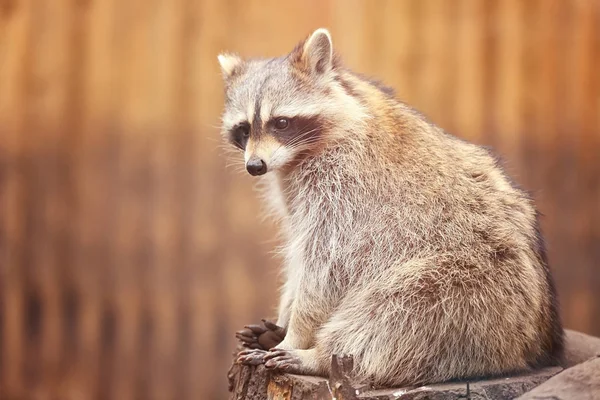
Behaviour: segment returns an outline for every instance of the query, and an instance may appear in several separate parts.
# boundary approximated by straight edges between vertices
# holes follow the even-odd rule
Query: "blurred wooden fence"
[[[567,326],[600,335],[600,3],[595,0],[480,0],[339,1],[155,0],[0,0],[0,399],[216,399],[226,397],[226,374],[235,328],[269,314],[276,302],[276,263],[269,254],[273,229],[256,218],[259,206],[251,190],[251,177],[226,170],[217,133],[223,91],[215,55],[221,50],[238,51],[245,55],[279,55],[291,49],[296,42],[319,25],[331,28],[335,45],[349,66],[382,79],[397,88],[399,96],[430,116],[436,123],[459,136],[494,147],[511,163],[513,175],[539,199]]]

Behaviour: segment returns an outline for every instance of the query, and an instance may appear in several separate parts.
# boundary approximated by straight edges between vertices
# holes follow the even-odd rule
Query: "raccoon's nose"
[[[261,159],[257,158],[252,158],[246,163],[246,168],[249,173],[254,176],[262,175],[266,173],[267,171],[267,166],[265,162]]]

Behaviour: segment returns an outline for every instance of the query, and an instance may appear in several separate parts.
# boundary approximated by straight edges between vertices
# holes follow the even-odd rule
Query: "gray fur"
[[[251,101],[269,102],[273,109],[302,110],[325,121],[318,139],[290,146],[280,142],[287,155],[261,179],[264,198],[280,225],[285,244],[281,250],[285,263],[278,324],[287,327],[288,334],[278,347],[292,352],[301,363],[300,373],[327,374],[332,353],[353,353],[359,377],[383,385],[425,384],[459,378],[503,374],[556,362],[562,349],[562,333],[552,281],[537,234],[537,214],[532,200],[511,183],[488,151],[447,134],[381,89],[337,64],[320,76],[305,72],[298,63],[307,53],[302,42],[289,56],[267,61],[246,61],[237,75],[228,80],[223,132],[229,131],[236,116],[243,115]],[[260,140],[250,147],[260,148]]]

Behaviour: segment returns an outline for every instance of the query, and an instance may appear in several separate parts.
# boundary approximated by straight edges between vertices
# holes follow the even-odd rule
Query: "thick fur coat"
[[[406,385],[431,383],[453,379],[503,374],[558,362],[562,349],[562,330],[553,282],[550,274],[533,201],[507,177],[495,158],[485,149],[449,135],[399,100],[386,88],[344,68],[334,54],[330,34],[320,28],[284,57],[264,60],[244,60],[229,54],[220,57],[226,84],[226,104],[223,119],[223,135],[244,151],[246,162],[258,156],[268,170],[261,178],[263,199],[280,225],[284,241],[284,280],[277,323],[288,331],[271,366],[285,371],[327,375],[332,353],[353,354],[358,377],[382,385]],[[284,130],[272,128],[279,117],[289,122]]]

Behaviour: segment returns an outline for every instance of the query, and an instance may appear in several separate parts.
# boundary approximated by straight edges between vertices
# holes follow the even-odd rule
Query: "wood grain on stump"
[[[552,367],[514,376],[483,380],[429,385],[421,387],[409,387],[385,389],[374,389],[368,385],[352,379],[353,360],[351,356],[341,356],[333,355],[332,360],[332,372],[330,378],[284,374],[270,371],[263,366],[248,366],[233,364],[229,374],[231,395],[230,400],[319,400],[323,399],[348,400],[414,400],[429,399],[442,400],[477,399],[496,400],[513,399],[520,396],[544,382],[561,371],[562,367]]]

